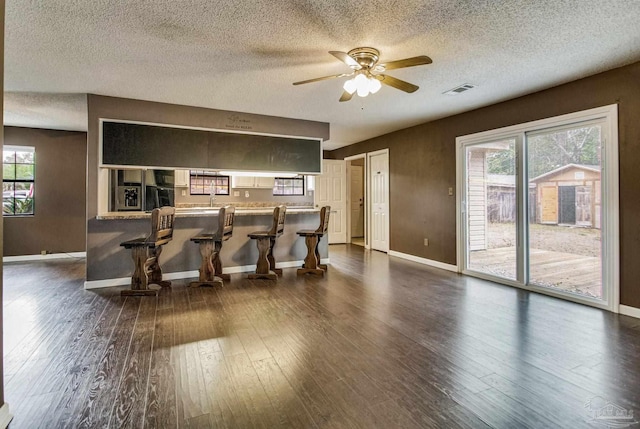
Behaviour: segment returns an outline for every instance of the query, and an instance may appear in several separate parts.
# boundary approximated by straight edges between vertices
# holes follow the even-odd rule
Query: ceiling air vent
[[[474,85],[466,83],[459,86],[445,92],[442,94],[449,95],[456,95],[476,87]]]

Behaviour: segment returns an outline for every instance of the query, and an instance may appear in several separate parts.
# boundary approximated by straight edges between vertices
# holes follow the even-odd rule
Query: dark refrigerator
[[[150,211],[156,208],[167,206],[174,206],[174,179],[175,175],[173,170],[146,170],[145,175],[145,211]]]

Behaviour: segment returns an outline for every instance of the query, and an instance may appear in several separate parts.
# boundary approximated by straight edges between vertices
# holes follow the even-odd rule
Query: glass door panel
[[[601,191],[601,126],[597,124],[587,125],[576,125],[572,128],[542,132],[527,135],[528,194],[529,198],[528,209],[528,250],[529,284],[545,287],[599,299],[603,298],[602,282]]]
[[[507,139],[493,142],[466,146],[466,211],[467,268],[486,274],[515,280],[517,276],[517,254],[516,239],[517,235],[516,172],[515,139]]]

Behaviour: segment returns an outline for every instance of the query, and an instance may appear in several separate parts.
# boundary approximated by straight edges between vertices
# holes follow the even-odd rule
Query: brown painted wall
[[[4,256],[41,254],[42,249],[52,253],[79,252],[85,251],[86,239],[86,193],[85,189],[86,175],[86,148],[87,140],[86,133],[53,130],[11,127],[5,127],[5,145],[36,147],[35,215],[25,217],[4,217]]]
[[[640,264],[636,263],[640,250],[640,177],[640,106],[640,62],[515,99],[395,132],[332,151],[326,157],[336,159],[389,147],[390,169],[390,249],[450,264],[456,264],[456,216],[455,197],[448,196],[448,188],[456,185],[455,137],[612,104],[618,104],[619,114],[620,196],[621,288],[621,304],[640,308]],[[423,247],[422,238],[429,237],[429,247]]]

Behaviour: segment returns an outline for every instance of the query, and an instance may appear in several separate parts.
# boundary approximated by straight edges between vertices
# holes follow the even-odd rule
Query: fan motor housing
[[[370,69],[376,64],[379,59],[380,54],[378,50],[374,48],[368,47],[359,47],[349,51],[347,54],[356,60],[360,66],[364,69]]]

